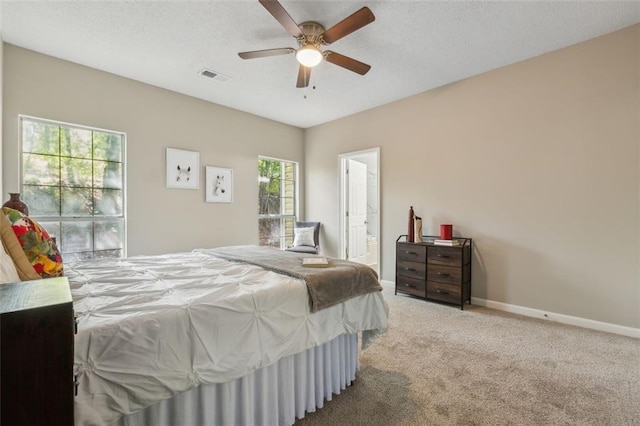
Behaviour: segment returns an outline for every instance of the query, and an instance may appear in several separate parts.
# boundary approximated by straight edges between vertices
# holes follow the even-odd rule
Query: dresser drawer
[[[404,243],[397,243],[397,248],[396,252],[397,260],[404,260],[418,262],[426,262],[427,256],[427,247],[423,245]]]
[[[461,303],[461,287],[458,285],[454,285],[435,282],[427,281],[427,298],[444,302],[451,303]]]
[[[454,266],[458,266],[458,267],[462,265],[462,249],[454,247],[438,246],[430,246],[427,255],[427,262],[431,264],[444,265]]]
[[[434,265],[430,264],[428,267],[427,278],[428,281],[434,281],[442,283],[455,284],[461,285],[462,277],[462,272],[461,268],[457,267],[448,266],[440,265]]]
[[[396,285],[396,291],[406,293],[424,298],[425,296],[426,283],[425,281],[398,275]]]
[[[411,261],[401,260],[397,260],[396,265],[396,272],[398,276],[410,277],[423,280],[426,279],[426,264]]]

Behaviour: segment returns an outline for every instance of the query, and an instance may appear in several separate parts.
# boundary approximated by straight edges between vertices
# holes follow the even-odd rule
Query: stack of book
[[[435,239],[433,242],[434,245],[451,246],[457,246],[461,245],[462,241],[462,240],[457,239],[447,240],[439,239]]]
[[[302,265],[305,267],[324,268],[329,266],[329,263],[327,258],[323,257],[312,257],[308,258],[303,258],[302,261]]]

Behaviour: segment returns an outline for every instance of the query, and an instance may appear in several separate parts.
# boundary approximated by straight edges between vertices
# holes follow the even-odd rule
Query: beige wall
[[[257,243],[257,157],[262,155],[303,162],[303,130],[96,70],[6,44],[4,48],[4,161],[3,178],[5,191],[19,191],[18,114],[22,114],[124,132],[127,136],[127,185],[128,255],[149,254],[188,250],[199,247]],[[199,190],[165,189],[165,147],[183,148],[200,152],[201,176]],[[206,165],[233,168],[234,190],[232,204],[204,203],[204,169]]]
[[[2,31],[0,27],[0,176],[1,178],[3,171],[2,160],[3,156],[2,149],[2,132],[3,127],[2,122],[3,118],[2,113],[2,109],[3,101],[2,103],[3,89],[3,55],[4,45],[2,37]],[[4,194],[3,187],[3,180],[0,178],[0,194]],[[0,26],[2,21],[2,5],[0,2]],[[0,197],[0,200],[4,200],[4,198]]]
[[[4,44],[2,40],[2,36],[0,32],[0,149],[3,145],[3,101],[2,103],[3,95],[3,76]],[[0,150],[0,178],[3,173],[3,153],[1,148]],[[0,194],[4,194],[3,179],[0,179]],[[2,196],[0,200],[5,200]]]
[[[474,238],[472,297],[629,327],[640,327],[640,205],[640,149],[639,99],[640,24],[630,28],[307,130],[305,136],[306,212],[324,223],[323,249],[329,254],[338,253],[338,154],[380,146],[382,278],[395,280],[395,239],[405,232],[410,204],[423,219],[424,233],[437,234],[439,223],[453,223],[455,234]],[[331,199],[314,194],[335,194]]]
[[[3,153],[1,148],[3,145],[3,102],[2,103],[3,95],[3,76],[4,44],[2,40],[2,35],[0,29],[0,177],[1,177],[3,173]],[[3,179],[0,178],[0,189],[0,194],[4,194]],[[5,200],[4,196],[0,196],[0,200]],[[1,4],[0,6],[0,23],[1,21]]]

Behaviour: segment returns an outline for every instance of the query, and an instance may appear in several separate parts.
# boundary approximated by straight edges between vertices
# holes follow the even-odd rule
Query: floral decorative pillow
[[[63,267],[62,258],[56,244],[43,227],[38,222],[16,210],[4,207],[2,209],[10,223],[15,234],[27,258],[37,273],[44,278],[63,276]]]

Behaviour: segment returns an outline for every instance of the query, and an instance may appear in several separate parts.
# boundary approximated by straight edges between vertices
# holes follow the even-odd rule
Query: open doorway
[[[379,241],[380,231],[379,225],[380,221],[379,212],[380,201],[379,180],[380,176],[379,169],[379,148],[364,150],[339,155],[340,169],[340,219],[339,223],[340,241],[340,254],[341,258],[369,265],[379,273],[380,245]]]

